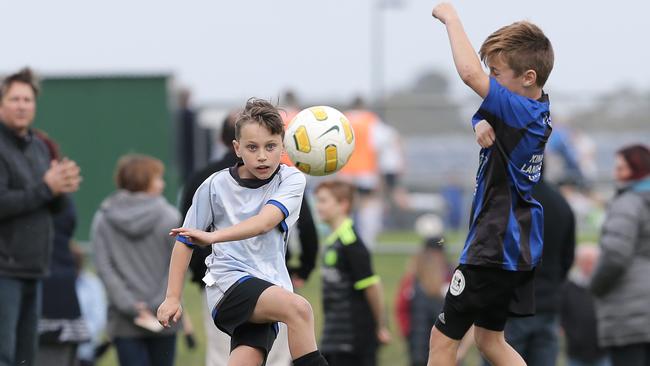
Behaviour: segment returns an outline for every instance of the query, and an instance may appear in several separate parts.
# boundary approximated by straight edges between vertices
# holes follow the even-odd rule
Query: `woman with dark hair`
[[[86,323],[81,315],[80,307],[75,288],[75,284],[77,276],[75,265],[70,247],[77,222],[77,215],[74,202],[69,195],[62,195],[57,212],[53,214],[54,237],[51,261],[49,265],[49,275],[42,281],[42,305],[40,317],[38,322],[39,348],[36,358],[35,365],[51,365],[72,366],[76,364],[76,351],[79,344],[90,339],[90,334]],[[61,161],[59,145],[44,132],[39,130],[34,130],[36,136],[46,144],[51,160]]]
[[[117,191],[104,200],[94,218],[91,233],[97,271],[105,286],[109,304],[107,332],[116,348],[121,366],[170,366],[174,363],[177,325],[163,330],[155,317],[155,308],[164,300],[167,285],[168,265],[171,256],[173,241],[168,235],[169,229],[178,226],[181,214],[162,197],[164,186],[163,174],[165,168],[160,160],[145,155],[126,155],[118,161],[116,172]]]
[[[650,202],[650,149],[642,145],[632,145],[617,151],[614,175],[618,185],[618,191],[607,210],[607,216],[601,233],[600,244],[602,252],[591,282],[591,289],[596,298],[596,308],[598,323],[599,345],[609,349],[614,366],[627,366],[650,365],[650,280]]]

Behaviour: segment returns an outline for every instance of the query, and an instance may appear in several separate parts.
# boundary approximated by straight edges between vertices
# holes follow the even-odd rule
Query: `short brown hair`
[[[485,63],[491,58],[495,56],[503,56],[505,61],[514,72],[517,77],[526,71],[531,69],[535,71],[537,75],[536,84],[540,87],[544,86],[552,70],[554,61],[554,54],[552,46],[549,40],[539,27],[527,21],[520,21],[507,26],[502,27],[493,33],[485,40],[480,49],[479,53],[481,60]]]
[[[132,192],[142,192],[147,191],[156,175],[164,174],[164,165],[160,160],[146,155],[130,154],[121,157],[117,163],[115,175],[115,181],[118,189],[123,189]]]
[[[27,84],[32,88],[35,97],[39,95],[40,90],[37,78],[29,67],[25,67],[17,72],[6,77],[5,77],[0,85],[0,101],[2,99],[12,85],[17,82]]]
[[[280,135],[284,140],[284,123],[276,107],[268,101],[256,98],[249,98],[244,108],[237,116],[235,122],[235,139],[239,141],[241,134],[241,129],[248,123],[254,122],[268,129],[269,132],[274,135]]]
[[[354,186],[348,183],[342,181],[336,180],[329,180],[319,183],[315,190],[315,193],[323,189],[327,190],[332,193],[335,199],[339,202],[349,202],[348,214],[351,210],[354,202],[354,198],[355,190]]]

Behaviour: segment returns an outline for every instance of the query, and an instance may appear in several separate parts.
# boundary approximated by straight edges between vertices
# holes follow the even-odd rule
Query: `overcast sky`
[[[106,73],[173,72],[177,83],[193,88],[196,102],[203,103],[221,100],[238,101],[250,96],[275,97],[285,88],[293,88],[305,99],[312,101],[320,99],[347,98],[359,92],[367,95],[371,88],[371,6],[378,0],[254,0],[173,1],[115,0],[102,2],[62,0],[41,1],[0,1],[1,26],[0,73],[11,71],[28,64],[41,73]],[[607,2],[555,0],[541,1],[506,0],[502,1],[465,0],[455,2],[474,47],[478,48],[487,35],[499,27],[521,19],[528,19],[538,24],[552,41],[556,55],[555,67],[546,90],[585,96],[626,85],[641,89],[650,89],[649,50],[645,38],[650,32],[647,18],[650,8],[647,1],[627,0]],[[435,68],[456,78],[444,27],[430,15],[434,2],[426,0],[403,0],[401,8],[381,10],[385,33],[384,54],[384,78],[388,92],[408,87],[420,73]],[[459,81],[452,79],[456,92],[463,89]]]

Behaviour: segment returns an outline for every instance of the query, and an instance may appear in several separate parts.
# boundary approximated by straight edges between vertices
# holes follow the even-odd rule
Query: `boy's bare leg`
[[[474,334],[477,347],[484,357],[494,366],[526,366],[525,362],[519,354],[506,342],[503,331],[498,332],[475,326]]]
[[[314,321],[312,308],[308,301],[298,295],[276,286],[271,286],[264,291],[259,297],[251,319],[252,323],[263,323],[271,321],[279,321],[285,323],[288,329],[288,337],[289,347],[292,359],[296,359],[317,350],[314,329]]]
[[[258,366],[262,365],[263,359],[263,352],[256,348],[244,345],[240,345],[235,348],[231,353],[227,365],[230,366]]]
[[[431,331],[429,352],[429,356],[427,366],[452,366],[456,365],[456,357],[460,341],[448,337],[440,331],[434,326]]]

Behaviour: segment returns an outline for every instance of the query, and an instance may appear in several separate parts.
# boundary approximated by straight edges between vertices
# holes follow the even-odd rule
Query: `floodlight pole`
[[[370,21],[370,81],[370,94],[375,103],[378,113],[383,116],[385,107],[384,73],[385,63],[384,51],[385,33],[385,26],[383,10],[400,8],[405,4],[406,0],[370,0],[370,12],[371,16]]]
[[[371,16],[370,21],[370,44],[371,48],[370,57],[370,73],[371,99],[373,99],[377,108],[377,112],[382,116],[384,112],[384,79],[384,35],[383,0],[370,0],[370,12]]]

